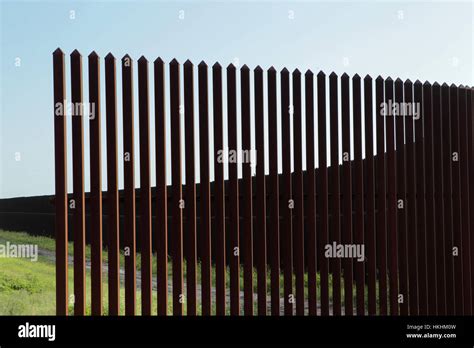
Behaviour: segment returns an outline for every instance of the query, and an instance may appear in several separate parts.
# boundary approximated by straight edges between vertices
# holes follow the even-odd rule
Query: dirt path
[[[55,252],[43,249],[38,249],[38,255],[44,257],[53,262],[55,262]],[[136,276],[136,280],[137,290],[141,289],[141,272],[137,270]],[[121,284],[124,284],[124,277],[125,273],[124,268],[120,267],[120,280]],[[241,311],[243,311],[244,292],[240,290],[240,295]],[[201,297],[201,285],[197,283],[196,293],[197,291],[197,298],[200,299]],[[157,286],[157,282],[156,277],[152,277],[152,287],[156,292]],[[283,299],[280,299],[280,314],[283,315],[284,313],[284,303]],[[226,289],[226,299],[227,307],[230,302],[230,296],[229,289]],[[103,273],[106,275],[108,271],[108,267],[106,263],[104,263],[103,268]],[[69,265],[73,266],[73,257],[69,255],[68,260]],[[168,287],[168,291],[171,295],[173,287],[170,281]],[[90,260],[86,260],[86,268],[89,269],[91,268],[91,264]],[[267,307],[270,308],[271,300],[270,296],[267,296]],[[215,289],[214,286],[211,290],[211,296],[215,299]],[[305,303],[305,313],[308,313],[308,302],[306,298]],[[254,293],[253,297],[255,303],[257,300],[257,294]],[[320,304],[318,303],[317,311],[320,316]],[[330,304],[330,313],[332,316],[332,304]],[[342,308],[342,315],[344,315],[344,308]],[[186,289],[186,283],[184,279],[184,286]]]

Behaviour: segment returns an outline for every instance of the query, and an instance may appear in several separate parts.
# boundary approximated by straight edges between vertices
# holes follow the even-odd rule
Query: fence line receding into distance
[[[85,315],[90,305],[90,314],[165,315],[472,315],[474,311],[474,233],[474,185],[469,180],[474,174],[474,150],[473,91],[471,87],[377,77],[367,77],[282,70],[229,66],[171,62],[158,58],[151,65],[144,56],[134,62],[128,54],[120,60],[122,107],[117,106],[117,59],[109,53],[102,62],[94,51],[88,56],[88,102],[91,108],[66,108],[66,65],[64,53],[58,48],[53,54],[54,89],[56,249],[56,302],[58,315]],[[70,89],[72,105],[84,105],[82,55],[76,50],[70,56]],[[67,193],[67,119],[72,114],[72,193]],[[74,281],[73,294],[68,290],[68,241],[70,228],[74,247],[73,261]],[[84,173],[84,120],[89,118],[90,172]],[[119,154],[118,115],[122,111],[123,152]],[[86,243],[90,243],[90,276],[87,271]],[[105,93],[101,94],[101,65],[105,70]],[[84,192],[86,174],[90,174],[90,194]],[[105,170],[108,183],[105,191],[101,179]],[[123,195],[117,184],[122,174],[124,186]],[[138,96],[138,115],[135,115],[134,96]],[[105,146],[107,161],[102,161],[101,147]],[[103,123],[106,127],[104,144],[101,138]],[[123,173],[118,173],[119,163],[123,162]],[[133,129],[138,116],[138,133]],[[107,291],[103,291],[105,278],[108,282]],[[135,185],[136,173],[141,185]]]

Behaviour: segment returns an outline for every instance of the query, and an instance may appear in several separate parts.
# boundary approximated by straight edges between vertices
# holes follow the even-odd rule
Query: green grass
[[[40,256],[37,262],[32,262],[28,259],[10,258],[0,258],[0,315],[55,315],[55,263],[49,258]],[[16,244],[36,244],[40,250],[45,250],[54,253],[55,247],[55,242],[52,238],[32,236],[25,233],[4,231],[0,231],[0,243],[10,242]],[[103,313],[108,314],[107,275],[104,271],[103,276]],[[87,269],[86,276],[86,304],[87,302],[86,313],[90,315],[90,273]],[[73,267],[69,265],[69,293],[73,294]],[[141,313],[141,298],[139,289],[136,294],[137,304],[136,313]],[[121,314],[124,314],[124,289],[122,284],[120,297],[121,301]],[[305,289],[305,297],[308,297],[308,277],[306,273],[304,277]],[[254,285],[254,292],[257,293],[257,274],[255,268],[253,273]],[[332,278],[330,273],[329,278],[329,297],[332,302]],[[157,302],[155,290],[153,296],[153,314],[156,314]],[[280,273],[280,296],[283,296],[283,286],[284,276]],[[168,295],[168,313],[172,315],[172,298]],[[198,262],[196,276],[199,285],[201,274],[200,264]],[[344,301],[344,282],[341,278],[341,294],[342,304]],[[103,262],[106,264],[108,255],[107,250],[103,250]],[[169,266],[169,282],[172,278],[172,263],[170,259]],[[240,278],[240,286],[243,291],[243,272],[241,267]],[[227,267],[226,282],[226,287],[228,290],[230,277]],[[270,288],[270,271],[268,271],[267,280],[268,295]],[[73,244],[69,242],[69,255],[73,256]],[[86,246],[86,258],[90,260],[90,247]],[[140,254],[137,254],[137,270],[140,270]],[[215,285],[215,269],[212,268],[212,284]],[[73,314],[73,303],[71,298],[69,309],[70,314]],[[201,313],[200,299],[198,298],[197,313]],[[153,275],[156,276],[156,262],[153,262]],[[121,253],[120,262],[122,268],[124,263],[124,257]],[[186,264],[184,263],[183,275],[186,280]],[[318,286],[320,283],[320,277],[319,272],[316,276]],[[215,314],[215,306],[213,302],[211,311]],[[355,305],[355,290],[354,286],[353,296]],[[367,287],[365,287],[365,296],[367,299]],[[293,275],[293,286],[296,279]],[[184,313],[186,313],[186,305],[184,305]],[[257,302],[254,307],[257,312]],[[318,302],[320,293],[318,288]]]
[[[0,315],[47,315],[55,313],[55,296],[54,265],[51,263],[39,261],[37,262],[32,262],[28,260],[0,258]]]

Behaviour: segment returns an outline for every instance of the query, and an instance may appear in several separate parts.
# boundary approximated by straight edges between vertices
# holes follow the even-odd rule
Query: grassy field
[[[36,237],[24,233],[4,231],[0,230],[0,243],[4,244],[8,241],[15,244],[37,244],[39,250],[49,252],[49,256],[39,256],[37,262],[33,262],[28,259],[12,258],[0,258],[0,315],[55,315],[55,272],[54,255],[55,243],[53,239],[45,237]],[[103,273],[104,314],[108,313],[107,294],[107,272]],[[88,268],[86,276],[87,296],[87,313],[90,313],[90,273]],[[69,265],[69,293],[72,294],[73,286],[73,267]],[[137,300],[137,314],[141,313],[140,302],[140,290],[138,289],[136,294]],[[122,283],[121,290],[121,310],[123,315],[124,307],[124,289]],[[156,291],[153,293],[153,313],[156,314]],[[332,297],[332,280],[330,275],[329,282],[330,302]],[[171,296],[169,296],[168,313],[172,314]],[[140,271],[140,254],[137,254],[137,270]],[[200,282],[200,266],[198,263],[197,276],[198,285]],[[90,249],[87,245],[85,258],[90,259]],[[169,279],[171,283],[172,265],[170,261],[169,266]],[[73,255],[73,244],[69,242],[69,254]],[[105,265],[107,261],[107,252],[105,249],[103,255]],[[156,262],[153,262],[153,275],[156,276]],[[307,274],[305,274],[305,291],[307,297]],[[256,294],[256,274],[254,270],[254,289]],[[343,281],[341,282],[342,300],[344,297]],[[73,315],[73,305],[71,301],[69,312]],[[243,272],[241,272],[241,291],[243,287]],[[229,288],[229,275],[226,276],[227,288]],[[283,274],[280,280],[282,296]],[[268,274],[268,290],[270,287],[270,274]],[[124,258],[122,254],[120,263],[123,267]],[[213,285],[215,284],[215,273],[213,268]],[[317,274],[317,283],[320,283],[319,274]],[[201,311],[198,298],[198,313]],[[215,306],[213,302],[212,312],[215,313]],[[355,304],[355,288],[353,292]],[[184,313],[187,307],[184,306]],[[184,276],[186,271],[184,266]]]

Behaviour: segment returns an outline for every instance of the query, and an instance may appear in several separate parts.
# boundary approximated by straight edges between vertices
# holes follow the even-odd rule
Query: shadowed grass
[[[50,252],[51,256],[39,256],[38,261],[34,263],[28,259],[12,258],[0,258],[0,315],[55,315],[55,269],[54,258],[55,242],[53,238],[32,236],[25,233],[4,231],[0,231],[0,243],[10,242],[16,244],[36,244],[40,250]],[[108,315],[108,293],[107,272],[103,272],[103,313]],[[90,296],[91,290],[90,269],[86,270],[86,313],[90,315]],[[120,313],[124,315],[125,301],[124,290],[122,277],[120,295]],[[139,288],[136,294],[136,313],[141,314],[141,294]],[[72,294],[73,288],[73,266],[69,264],[69,293]],[[157,315],[157,294],[155,289],[152,300],[152,314]],[[172,315],[172,303],[171,290],[169,286],[168,307],[168,314]],[[201,282],[201,266],[198,262],[196,273],[197,285]],[[253,283],[254,295],[257,291],[257,274],[254,268],[253,273]],[[305,292],[305,298],[308,299],[308,276],[307,272],[304,276]],[[169,284],[171,284],[173,264],[169,259],[168,270]],[[316,276],[318,286],[317,301],[320,302],[320,277],[319,272]],[[270,271],[268,268],[267,279],[267,295],[270,296]],[[283,297],[283,286],[284,276],[280,273],[280,297]],[[329,273],[329,297],[332,301],[332,277]],[[201,315],[200,294],[197,295],[197,313]],[[226,289],[229,290],[230,273],[227,266],[226,283]],[[344,292],[343,279],[341,279],[341,293],[342,307],[344,302]],[[137,253],[137,273],[141,267],[141,255]],[[69,313],[73,315],[73,296],[70,296]],[[103,250],[103,264],[107,264],[108,255],[107,250]],[[243,291],[243,267],[241,267],[240,276],[240,287]],[[154,258],[152,273],[156,280],[156,258]],[[215,269],[214,266],[211,273],[213,288],[215,284]],[[90,261],[90,246],[86,246],[86,259]],[[69,242],[69,255],[73,256],[73,243]],[[215,314],[215,301],[213,297],[211,312]],[[121,252],[120,262],[122,268],[124,264],[124,256]],[[356,293],[354,285],[353,295],[354,307],[356,303]],[[186,281],[186,265],[184,261],[183,277]],[[257,313],[257,302],[254,300],[254,313]],[[186,313],[186,303],[184,303],[182,312]],[[230,315],[228,302],[225,310]],[[364,292],[367,300],[367,285]],[[293,287],[295,283],[295,278],[293,274]],[[186,287],[183,288],[186,294]]]

